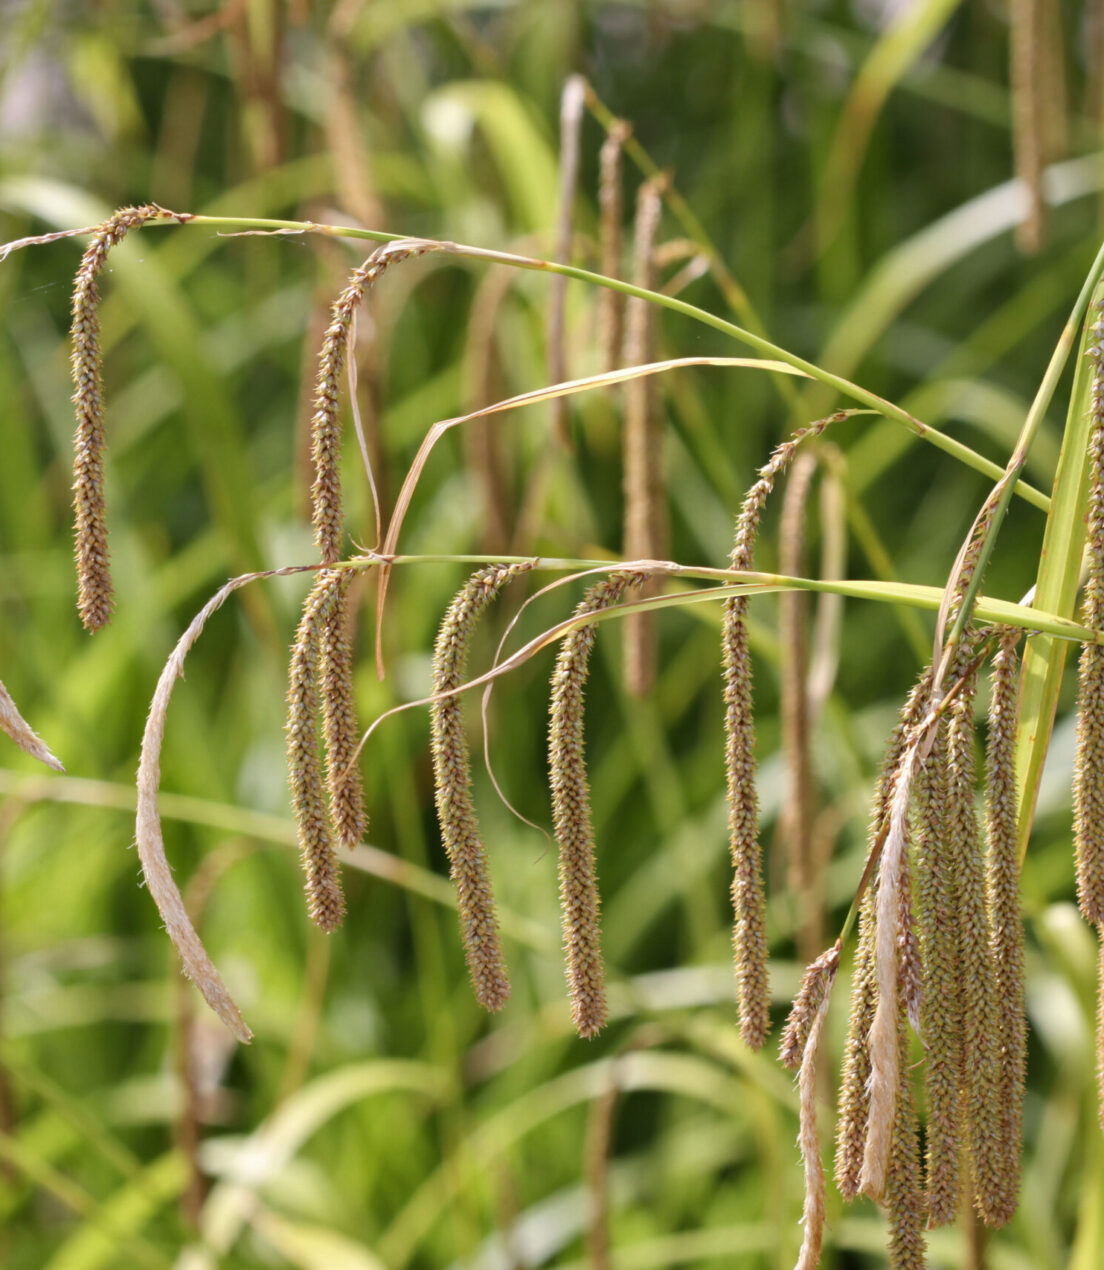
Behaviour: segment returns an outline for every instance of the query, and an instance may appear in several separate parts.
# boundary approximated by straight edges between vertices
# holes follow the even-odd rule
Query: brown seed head
[[[114,605],[108,550],[103,469],[105,446],[102,359],[100,343],[98,279],[110,249],[119,243],[131,229],[157,218],[189,219],[151,204],[120,209],[100,226],[84,253],[75,278],[72,301],[71,358],[76,426],[74,445],[74,479],[75,549],[78,578],[78,607],[82,622],[88,631],[96,631],[108,623]]]
[[[492,883],[472,795],[471,760],[465,734],[459,695],[441,696],[431,706],[432,747],[436,802],[443,841],[457,893],[460,922],[468,970],[478,1002],[490,1011],[501,1009],[511,993],[499,936]],[[472,635],[479,618],[508,582],[531,567],[529,562],[511,565],[494,565],[477,571],[456,594],[441,624],[435,646],[433,668],[434,695],[452,692],[462,685]]]
[[[328,933],[340,926],[346,909],[326,808],[319,748],[319,707],[317,668],[320,628],[333,601],[333,592],[320,578],[308,598],[294,641],[289,671],[288,712],[286,728],[289,777],[310,917]]]
[[[323,570],[316,585],[320,592],[318,604],[320,615],[318,635],[319,677],[323,714],[326,763],[326,780],[331,820],[338,844],[350,849],[360,843],[367,828],[359,769],[355,757],[360,736],[354,704],[352,678],[352,653],[349,634],[348,593],[351,574],[344,570]]]
[[[344,554],[344,522],[340,481],[341,431],[339,417],[340,381],[345,365],[350,331],[354,315],[366,292],[393,263],[424,253],[429,247],[414,243],[382,245],[354,271],[347,285],[332,306],[330,324],[326,331],[319,357],[314,396],[314,411],[311,422],[311,444],[314,472],[311,494],[315,540],[323,561],[328,564],[337,563]]]
[[[560,893],[569,988],[575,1027],[583,1037],[592,1037],[606,1024],[608,1013],[605,992],[599,918],[600,904],[595,857],[595,845],[584,751],[584,689],[596,630],[593,623],[572,630],[563,640],[551,683],[549,761],[555,832],[559,850]],[[644,580],[643,574],[613,573],[590,588],[574,612],[577,618],[598,612],[615,604],[629,587],[638,587]]]
[[[801,1066],[812,1022],[833,982],[839,963],[841,945],[837,943],[820,955],[806,968],[798,995],[795,1000],[780,1039],[780,1061],[790,1070],[797,1071]]]

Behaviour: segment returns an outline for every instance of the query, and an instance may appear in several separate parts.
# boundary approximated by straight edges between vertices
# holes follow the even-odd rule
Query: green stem
[[[444,241],[418,239],[433,249],[466,258],[482,260],[527,270],[560,275],[654,303],[721,332],[758,351],[779,360],[899,424],[976,471],[997,480],[1005,477],[1004,469],[882,397],[824,369],[753,332],[680,299],[649,290],[578,267],[500,251]],[[261,218],[211,216],[199,214],[188,217],[187,224],[277,233],[314,233],[380,242],[403,241],[405,236],[386,232],[298,221]],[[1025,482],[1017,480],[1014,492],[1045,512],[1049,508],[1049,497]],[[150,226],[178,223],[169,219],[146,222]]]

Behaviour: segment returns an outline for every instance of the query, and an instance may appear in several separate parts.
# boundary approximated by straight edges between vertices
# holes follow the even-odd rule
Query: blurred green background
[[[69,291],[82,240],[14,252],[0,264],[0,675],[69,773],[56,778],[4,743],[0,784],[0,1265],[16,1270],[133,1266],[254,1268],[791,1267],[800,1241],[796,1093],[770,1052],[752,1056],[738,1042],[732,998],[717,608],[663,615],[658,682],[644,700],[622,690],[620,630],[602,628],[589,691],[588,740],[615,1019],[595,1043],[574,1039],[563,989],[553,848],[505,810],[477,764],[477,794],[499,895],[515,996],[500,1017],[486,1018],[471,999],[433,807],[425,711],[387,720],[363,753],[372,845],[345,870],[350,916],[339,934],[321,937],[304,916],[285,781],[282,724],[287,651],[306,583],[285,578],[248,587],[211,621],[174,696],[162,760],[166,847],[209,948],[257,1035],[239,1049],[186,983],[140,879],[133,844],[133,781],[145,712],[163,661],[195,612],[230,574],[312,560],[305,440],[313,364],[329,304],[364,251],[325,238],[221,238],[206,228],[147,228],[111,254],[101,290],[109,443],[107,483],[118,604],[113,626],[89,639],[74,614],[70,513]],[[1100,4],[1056,6],[1062,80],[1051,84],[1051,204],[1041,251],[1017,248],[1007,5],[973,0],[663,3],[227,0],[227,4],[0,1],[0,240],[100,221],[113,207],[152,200],[179,211],[348,223],[547,256],[555,251],[560,91],[580,71],[685,198],[774,340],[891,398],[1003,464],[1100,237]],[[1093,939],[1072,908],[1068,781],[1073,723],[1061,714],[1025,874],[1032,1036],[1021,1214],[981,1252],[962,1231],[932,1237],[932,1266],[1054,1267],[1104,1264],[1104,1161],[1092,1094]],[[546,383],[548,280],[452,257],[396,266],[360,317],[360,383],[385,507],[432,422]],[[402,536],[404,551],[438,556],[513,549],[571,558],[619,553],[622,509],[618,398],[596,392],[571,399],[567,448],[542,405],[451,434],[428,462]],[[817,840],[827,853],[824,930],[837,930],[863,867],[866,801],[884,736],[931,643],[931,618],[849,601],[835,641],[839,670],[812,737]],[[749,372],[702,368],[661,381],[673,559],[723,566],[741,494],[778,440],[834,405],[821,389],[788,392]],[[987,483],[889,423],[856,419],[834,428],[831,491],[846,510],[848,575],[942,584]],[[427,692],[434,629],[466,570],[451,562],[397,569],[383,639],[390,677],[380,684],[373,669],[374,588],[360,586],[357,692],[362,721]],[[768,596],[752,604],[774,990],[780,1022],[800,972],[780,813],[787,782],[780,747],[778,603]],[[515,806],[544,826],[548,652],[501,684],[489,713],[495,774]],[[830,1187],[828,1267],[884,1266],[883,1220],[867,1201],[845,1212]],[[1044,518],[1020,505],[1008,520],[986,590],[1015,600],[1032,584]],[[598,122],[584,118],[572,259],[596,268]],[[596,295],[574,282],[566,293],[568,373],[596,372]],[[663,357],[746,351],[674,314],[661,316]],[[822,1136],[826,1144],[847,1004],[841,981],[827,1032]],[[371,545],[370,504],[350,434],[345,484],[353,538]],[[1030,480],[1049,489],[1064,416],[1063,388],[1029,465]],[[842,513],[812,498],[805,547],[811,570]],[[544,597],[526,614],[518,640],[567,615],[578,589]],[[484,669],[520,594],[508,594],[478,640],[472,669]],[[684,297],[729,317],[724,291],[706,275]],[[759,560],[777,566],[777,506],[768,515]],[[626,160],[626,216],[641,176]],[[668,210],[660,242],[688,235]]]

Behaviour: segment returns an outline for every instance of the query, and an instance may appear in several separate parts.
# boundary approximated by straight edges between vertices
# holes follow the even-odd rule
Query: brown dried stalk
[[[1104,923],[1104,647],[1086,642],[1080,652],[1076,758],[1074,772],[1074,828],[1079,904],[1085,919],[1094,924]],[[1089,354],[1094,365],[1091,393],[1091,423],[1088,447],[1090,466],[1087,518],[1087,551],[1088,574],[1082,606],[1082,622],[1092,629],[1104,628],[1104,312],[1097,312]]]
[[[75,549],[78,578],[78,607],[82,623],[91,632],[107,625],[114,605],[109,559],[103,468],[105,446],[102,353],[100,343],[98,279],[110,250],[132,230],[153,219],[173,219],[184,223],[190,216],[171,212],[154,204],[119,209],[100,226],[85,251],[76,274],[72,299],[71,361],[76,419],[74,446],[74,477]]]
[[[572,75],[566,81],[561,98],[559,188],[555,256],[556,263],[568,263],[571,251],[573,211],[578,181],[580,135],[585,102],[586,82],[581,75]],[[548,346],[548,373],[550,382],[558,383],[567,378],[565,346],[565,317],[567,277],[555,274],[549,283]],[[569,441],[567,429],[567,401],[557,397],[551,403],[551,415],[557,436],[566,447]]]
[[[159,677],[144,732],[137,781],[136,842],[144,880],[187,972],[211,1007],[240,1041],[247,1044],[253,1037],[206,952],[187,913],[166,858],[159,814],[160,757],[167,713],[175,681],[182,677],[185,658],[212,615],[239,588],[261,578],[290,575],[306,571],[300,566],[242,575],[231,580],[203,607],[180,638]]]
[[[1014,627],[1000,631],[999,648],[992,670],[987,753],[987,832],[986,885],[992,961],[994,966],[998,1065],[994,1098],[1001,1118],[1002,1146],[994,1153],[997,1168],[990,1212],[991,1224],[1003,1225],[1013,1216],[1018,1202],[1027,1034],[1025,1007],[1024,941],[1019,892],[1020,872],[1017,845],[1017,806],[1014,766],[1015,740],[1019,703],[1019,659],[1017,653],[1021,632]]]
[[[551,683],[549,759],[555,833],[559,849],[560,892],[569,987],[574,1025],[581,1036],[592,1037],[604,1026],[608,1015],[605,993],[599,918],[600,902],[596,872],[594,835],[584,752],[584,689],[596,630],[593,623],[572,630],[564,638]],[[590,588],[574,612],[576,618],[598,612],[618,602],[627,589],[640,586],[645,575],[633,573],[613,573]]]
[[[355,312],[366,292],[389,266],[399,261],[422,254],[430,248],[424,243],[405,242],[384,244],[376,250],[353,272],[347,285],[331,308],[331,319],[323,340],[316,376],[311,434],[312,455],[315,473],[311,493],[315,540],[324,563],[335,564],[344,555],[344,522],[340,481],[341,429],[339,420],[340,382],[346,361]]]
[[[0,680],[0,728],[18,747],[56,771],[64,772],[64,767],[23,718],[10,694]]]
[[[316,587],[327,594],[319,599],[318,644],[318,665],[324,727],[326,782],[331,820],[337,842],[350,850],[361,841],[367,828],[359,768],[355,760],[359,742],[359,730],[354,703],[352,677],[353,662],[349,634],[348,594],[352,575],[346,571],[322,571]]]
[[[927,1124],[927,1223],[932,1227],[953,1223],[957,1214],[959,1193],[959,1169],[962,1146],[960,1119],[959,1086],[962,1067],[962,1023],[958,945],[955,924],[957,908],[956,873],[947,826],[947,723],[940,721],[931,750],[924,761],[919,782],[919,833],[917,866],[921,945],[924,973],[922,1032],[926,1046]]]
[[[756,784],[752,679],[746,619],[748,598],[734,597],[725,602],[723,622],[723,669],[730,849],[733,867],[734,949],[737,1000],[742,1038],[752,1050],[761,1047],[770,1028],[768,965]],[[788,465],[803,438],[816,435],[843,415],[835,414],[802,429],[777,448],[744,499],[736,527],[734,547],[730,557],[732,569],[750,570],[763,507],[779,473]]]
[[[900,1083],[901,1051],[898,1020],[900,991],[900,926],[901,894],[909,842],[909,810],[912,784],[919,756],[918,740],[909,740],[895,775],[886,835],[879,862],[877,895],[875,901],[875,971],[877,986],[877,1003],[868,1039],[870,1057],[869,1110],[860,1184],[861,1192],[878,1201],[884,1194],[897,1117],[897,1102]]]
[[[1020,249],[1026,253],[1035,253],[1041,248],[1045,226],[1045,207],[1042,188],[1043,148],[1042,101],[1043,71],[1039,41],[1041,0],[1012,0],[1010,8],[1010,76],[1012,89],[1014,157],[1016,176],[1025,183],[1028,209],[1026,218],[1017,226],[1016,237]]]
[[[501,947],[491,879],[472,795],[471,763],[457,690],[462,684],[472,635],[478,619],[507,583],[533,566],[528,562],[511,565],[494,565],[477,571],[457,593],[445,615],[436,640],[433,665],[434,702],[431,707],[432,745],[436,802],[443,841],[457,893],[461,930],[470,977],[477,1000],[489,1011],[499,1010],[510,996],[510,988]]]
[[[623,145],[631,134],[631,126],[623,120],[614,120],[599,153],[600,272],[607,277],[620,278],[622,269],[622,221],[623,217],[622,170]],[[605,370],[615,370],[621,363],[625,301],[621,293],[608,288],[599,288],[599,341],[602,352],[602,364]]]
[[[860,1194],[860,1180],[868,1114],[870,1065],[868,1037],[876,1005],[876,988],[874,946],[875,923],[874,918],[875,890],[868,886],[860,907],[858,943],[852,971],[850,1015],[842,1071],[837,1120],[834,1174],[838,1190],[845,1200],[853,1200]]]
[[[803,1160],[805,1193],[803,1211],[804,1235],[795,1270],[816,1270],[822,1247],[825,1216],[825,1177],[821,1161],[816,1120],[816,1060],[820,1037],[830,1001],[830,995],[838,965],[839,945],[819,957],[818,962],[834,955],[834,959],[820,976],[819,1001],[805,1026],[806,1035],[802,1051],[799,1076],[800,1118],[799,1144]]]
[[[631,378],[624,387],[623,472],[624,508],[623,552],[628,559],[663,559],[669,553],[662,422],[657,378],[650,376]],[[653,257],[667,179],[661,176],[642,183],[637,198],[634,239],[634,284],[645,289],[654,290],[656,271]],[[624,622],[626,688],[637,697],[647,695],[654,681],[656,661],[655,614],[644,612],[628,616]],[[654,360],[657,329],[656,311],[652,303],[633,297],[626,306],[624,365],[640,365]],[[656,582],[650,578],[643,595],[655,594]]]
[[[336,588],[329,582],[329,571],[321,573],[306,602],[294,640],[288,677],[287,756],[293,809],[297,825],[300,856],[306,879],[305,886],[310,916],[323,931],[333,932],[344,919],[345,903],[325,800],[320,756],[318,666],[321,630],[335,606]]]

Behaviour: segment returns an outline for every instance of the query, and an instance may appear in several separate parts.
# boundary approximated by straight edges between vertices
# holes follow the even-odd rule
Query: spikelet
[[[1076,759],[1074,771],[1074,827],[1079,905],[1086,920],[1094,924],[1104,923],[1104,646],[1084,643],[1080,653]],[[1083,598],[1082,623],[1094,630],[1104,629],[1104,314],[1097,309],[1088,351],[1093,364],[1089,448],[1090,468],[1087,523],[1088,577]]]
[[[890,1270],[926,1270],[924,1234],[924,1198],[921,1180],[918,1129],[908,1064],[901,1062],[895,1101],[896,1107],[890,1161],[886,1186],[886,1204],[890,1226],[889,1255]],[[898,1045],[903,1055],[907,1051],[907,1034],[903,1001],[898,1011]]]
[[[584,753],[584,689],[596,630],[593,623],[573,629],[563,640],[551,683],[549,761],[555,833],[559,849],[560,893],[569,990],[574,1024],[581,1037],[593,1037],[608,1020],[599,920],[600,900],[597,881],[594,837]],[[596,613],[618,602],[627,588],[639,586],[644,579],[642,574],[614,573],[590,588],[574,612],[577,618]]]
[[[289,670],[288,713],[286,728],[289,776],[310,917],[325,931],[332,932],[340,925],[346,908],[327,814],[319,749],[319,729],[318,662],[320,629],[333,602],[334,592],[321,577],[308,598],[295,636]]]
[[[801,1068],[812,1022],[832,984],[839,965],[841,946],[838,942],[813,961],[805,970],[800,988],[780,1038],[779,1054],[782,1064],[793,1072]]]
[[[359,738],[352,683],[352,656],[348,628],[348,593],[351,574],[344,570],[323,570],[316,585],[326,594],[320,603],[319,640],[319,677],[324,727],[326,781],[331,821],[338,844],[350,849],[358,844],[365,834],[366,822],[359,768],[355,759]]]
[[[737,596],[726,601],[724,608],[722,646],[726,745],[725,752],[730,846],[733,868],[732,897],[734,912],[733,936],[737,999],[741,1034],[748,1047],[758,1050],[764,1042],[770,1027],[765,908],[758,828],[752,682],[746,618],[747,597]],[[732,569],[749,570],[764,506],[778,475],[790,461],[802,439],[817,434],[843,415],[835,414],[802,429],[777,448],[744,499],[736,527],[734,547],[730,557]]]
[[[800,1119],[799,1145],[803,1161],[805,1193],[803,1211],[804,1235],[795,1270],[816,1270],[822,1247],[825,1216],[825,1177],[820,1155],[816,1118],[816,1060],[820,1037],[826,1016],[839,959],[839,945],[818,958],[818,963],[827,963],[818,975],[817,1004],[801,1026],[805,1034],[802,1046],[799,1077]]]
[[[995,1021],[999,1059],[995,1097],[1001,1117],[1001,1147],[996,1153],[995,1189],[991,1201],[989,1219],[992,1224],[1004,1225],[1015,1212],[1018,1198],[1027,1036],[1024,996],[1025,992],[1024,940],[1020,904],[1017,841],[1017,808],[1014,761],[1019,689],[1017,647],[1021,633],[1016,627],[1000,631],[999,648],[992,669],[986,780],[987,826],[986,889],[997,1008]]]
[[[657,377],[648,376],[631,379],[624,386],[623,471],[624,505],[623,555],[630,559],[663,559],[668,553],[668,534],[663,445],[663,427]],[[656,272],[654,254],[666,177],[657,177],[643,183],[638,193],[634,237],[634,283],[641,288],[654,289]],[[635,696],[646,696],[654,680],[656,660],[655,614],[645,612],[629,615],[624,622],[626,688]],[[629,366],[654,360],[656,337],[656,307],[644,300],[633,297],[625,308],[624,363]],[[649,579],[643,595],[655,594],[655,579]]]
[[[75,549],[78,578],[78,607],[83,626],[93,632],[108,624],[113,607],[113,589],[110,571],[104,493],[103,467],[105,447],[102,354],[100,344],[98,279],[110,250],[122,240],[130,230],[156,218],[189,219],[184,215],[169,212],[153,204],[119,209],[99,227],[84,253],[76,275],[72,299],[71,358],[76,424],[74,444],[74,477]]]
[[[345,365],[350,331],[355,313],[366,292],[389,266],[397,262],[423,253],[428,247],[419,243],[386,244],[375,251],[353,272],[347,285],[333,304],[319,357],[310,430],[314,477],[311,490],[312,518],[317,546],[324,564],[334,564],[343,557],[344,523],[339,465],[341,453],[341,430],[339,418],[340,382]]]
[[[927,1223],[931,1228],[952,1223],[956,1219],[960,1189],[960,1161],[962,1150],[959,1091],[962,1068],[962,1021],[958,951],[955,916],[957,910],[956,875],[947,826],[947,723],[941,719],[918,781],[919,823],[917,866],[921,948],[923,962],[924,992],[921,1020],[926,1053],[925,1075],[927,1090]]]
[[[56,771],[63,772],[64,768],[59,761],[21,715],[14,701],[1,680],[0,682],[0,729],[20,748]]]
[[[999,1062],[995,994],[996,986],[986,902],[986,883],[977,816],[973,710],[976,691],[976,667],[968,665],[972,650],[967,639],[960,650],[956,670],[966,681],[948,711],[948,744],[947,835],[955,863],[957,902],[954,923],[957,932],[962,1018],[962,1063],[961,1086],[967,1145],[973,1176],[975,1209],[988,1225],[994,1220],[999,1199],[1003,1139],[1000,1127],[1000,1111],[995,1102]]]
[[[900,992],[907,1019],[918,1036],[922,1039],[923,979],[922,960],[917,929],[914,918],[914,901],[911,863],[907,854],[901,859],[898,917],[899,932],[898,936]]]
[[[471,763],[458,695],[439,696],[431,706],[432,749],[436,803],[443,841],[457,893],[460,922],[467,964],[476,998],[484,1008],[494,1012],[503,1006],[511,993],[500,942],[492,885],[472,795]],[[462,684],[471,638],[478,619],[506,584],[532,566],[528,562],[514,565],[495,565],[476,571],[456,595],[443,619],[434,648],[433,694],[453,693]]]
[[[870,879],[860,907],[858,943],[852,975],[851,1007],[844,1057],[836,1137],[835,1178],[840,1194],[847,1200],[854,1200],[859,1193],[869,1107],[870,1058],[868,1040],[878,998],[875,971],[875,874]],[[894,785],[894,777],[901,760],[910,731],[918,721],[927,702],[932,674],[929,666],[911,692],[890,735],[874,795],[869,830],[870,851],[875,850],[887,818]]]
[[[623,204],[621,168],[624,143],[631,134],[631,127],[623,120],[614,120],[599,153],[600,265],[600,272],[607,277],[620,278],[622,267],[622,230]],[[604,369],[612,371],[620,365],[622,347],[625,303],[623,293],[604,287],[599,290],[599,338]]]

